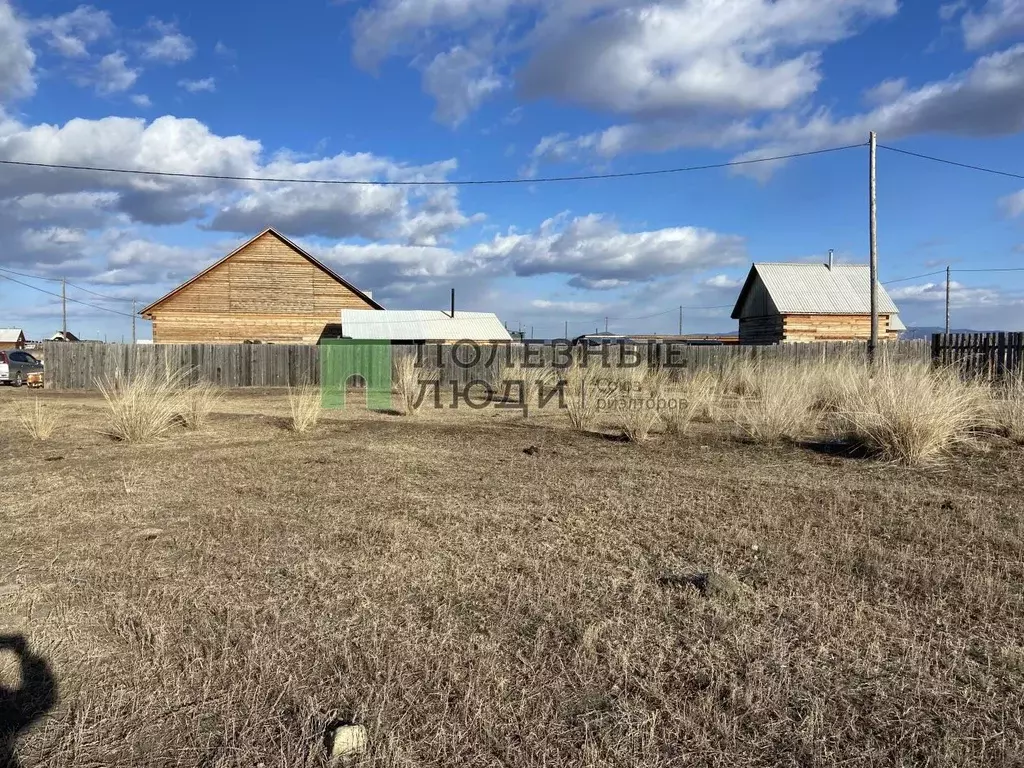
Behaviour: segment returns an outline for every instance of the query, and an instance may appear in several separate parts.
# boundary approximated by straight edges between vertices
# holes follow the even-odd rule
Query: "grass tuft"
[[[168,371],[158,374],[154,368],[146,368],[127,378],[108,378],[97,383],[109,411],[105,431],[110,437],[123,442],[146,442],[163,437],[172,427],[178,412],[178,387],[183,374]]]
[[[591,360],[589,366],[578,358],[569,366],[560,372],[565,406],[571,427],[578,431],[586,431],[592,428],[596,422],[601,398],[602,378],[600,367]]]
[[[999,386],[994,389],[994,396],[992,406],[992,415],[996,426],[1002,434],[1011,440],[1019,444],[1024,444],[1024,374],[1018,374],[1009,378]]]
[[[321,393],[319,387],[311,384],[306,384],[296,389],[288,388],[288,400],[291,419],[290,427],[293,432],[300,433],[305,433],[315,429],[319,422],[322,412]]]
[[[37,396],[31,407],[19,412],[19,417],[23,430],[33,439],[39,441],[45,441],[49,439],[57,428],[59,421],[58,417],[52,407],[47,409]]]
[[[769,445],[777,444],[786,440],[795,440],[807,437],[817,430],[820,415],[813,408],[815,394],[806,370],[794,365],[777,364],[755,368],[749,382],[750,390],[759,393],[755,396],[742,398],[738,404],[735,420],[747,437],[757,443]]]
[[[987,387],[976,382],[963,382],[953,371],[932,371],[927,364],[916,365],[883,365],[873,377],[863,376],[853,380],[846,403],[838,415],[838,420],[848,438],[885,459],[903,464],[917,466],[935,463],[957,444],[968,440],[985,420]]]
[[[668,378],[664,371],[635,368],[630,381],[622,382],[623,396],[618,399],[621,416],[621,425],[624,437],[631,442],[643,442],[648,440],[654,427],[661,421],[660,401],[665,401]]]
[[[202,382],[179,392],[177,416],[179,420],[185,428],[195,431],[203,430],[209,423],[213,411],[220,402],[223,396],[221,391],[209,382]]]
[[[506,369],[503,373],[502,379],[505,386],[516,385],[520,394],[520,400],[527,405],[523,412],[526,416],[532,411],[533,397],[539,393],[542,387],[549,387],[554,385],[558,378],[555,370],[549,366],[530,366],[519,364]]]
[[[417,363],[417,357],[410,355],[402,355],[395,360],[393,369],[395,390],[398,397],[402,414],[415,417],[423,406],[426,396],[421,397],[423,385],[438,381],[440,377],[440,372],[437,368]]]
[[[718,377],[708,371],[700,371],[686,377],[674,388],[670,406],[661,412],[669,433],[685,436],[693,422],[700,420],[714,421],[719,411],[719,404],[722,398],[722,386]]]

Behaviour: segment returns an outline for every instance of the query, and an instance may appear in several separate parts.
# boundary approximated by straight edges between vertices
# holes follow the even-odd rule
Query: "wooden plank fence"
[[[46,387],[61,390],[94,390],[100,381],[128,377],[141,370],[184,372],[190,382],[208,381],[226,388],[275,388],[320,383],[320,347],[308,345],[145,345],[47,342],[43,348]],[[865,358],[865,345],[856,341],[762,346],[694,346],[657,344],[640,346],[637,351],[646,365],[651,354],[661,363],[682,370],[722,370],[740,361],[823,362]],[[521,363],[525,352],[524,345],[482,345],[478,355],[474,345],[393,345],[392,360],[402,355],[416,355],[428,365],[440,367],[444,386],[484,381],[497,388],[507,367]],[[928,341],[905,341],[880,344],[880,357],[897,362],[928,362],[933,353]],[[531,346],[529,363],[543,359],[549,362],[556,356],[552,348]],[[1004,355],[1005,365],[1020,365],[1020,349]],[[591,351],[593,364],[600,364],[600,349]],[[609,351],[614,364],[618,348]]]
[[[957,368],[962,375],[987,378],[1000,378],[1008,375],[1024,372],[1024,332],[994,332],[990,333],[970,333],[934,334],[932,340],[932,359],[935,365]]]

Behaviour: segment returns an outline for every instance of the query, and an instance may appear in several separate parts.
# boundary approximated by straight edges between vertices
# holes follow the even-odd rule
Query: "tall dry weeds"
[[[49,439],[56,430],[59,423],[59,418],[52,404],[47,408],[37,396],[31,407],[19,410],[18,414],[20,423],[25,433],[34,440],[45,441]]]
[[[542,366],[519,364],[508,368],[503,372],[502,379],[506,387],[517,387],[521,402],[527,406],[523,411],[524,415],[528,415],[534,402],[534,397],[539,396],[543,388],[551,387],[558,381],[558,375],[554,368],[546,365]]]
[[[295,389],[289,387],[287,395],[290,415],[290,429],[296,433],[306,433],[316,428],[322,415],[322,400],[320,388],[312,384],[305,384]]]
[[[395,390],[398,397],[402,414],[409,416],[414,416],[418,414],[426,398],[423,387],[440,380],[440,372],[437,367],[418,363],[417,358],[411,355],[403,355],[395,359],[393,369]]]
[[[607,383],[602,376],[602,371],[598,364],[593,361],[588,365],[578,357],[568,367],[562,370],[560,379],[563,390],[563,400],[571,427],[578,431],[586,431],[593,427],[600,411],[600,401]]]
[[[670,390],[669,404],[661,413],[669,433],[683,436],[687,434],[692,423],[699,420],[714,421],[718,416],[722,394],[722,382],[717,376],[709,371],[698,371],[692,375],[685,377]]]
[[[665,371],[643,367],[633,369],[628,378],[624,377],[619,383],[622,393],[618,398],[613,395],[613,401],[617,403],[624,437],[631,442],[643,442],[649,439],[653,429],[662,419],[662,405],[666,400],[668,377]]]
[[[159,371],[154,367],[146,367],[126,377],[108,378],[97,383],[109,411],[104,431],[114,439],[125,442],[145,442],[163,437],[171,429],[178,414],[179,402],[178,388],[185,374],[169,370]]]
[[[1017,374],[1007,379],[994,389],[991,414],[996,427],[1003,435],[1019,444],[1024,444],[1024,374]]]
[[[177,416],[184,427],[193,431],[201,431],[208,426],[212,413],[224,397],[222,391],[209,382],[201,382],[195,385],[183,389],[178,395]]]
[[[815,394],[813,387],[809,385],[806,369],[801,367],[780,362],[758,366],[752,371],[749,383],[751,389],[757,395],[744,397],[738,403],[735,418],[737,424],[749,439],[762,444],[776,444],[785,440],[797,440],[813,435],[819,426],[819,414],[814,410]]]
[[[933,463],[948,453],[955,445],[968,439],[986,420],[988,391],[984,384],[962,381],[955,372],[947,370],[933,371],[928,364],[882,364],[873,376],[854,379],[845,404],[838,415],[838,422],[848,438],[887,460],[917,466]]]

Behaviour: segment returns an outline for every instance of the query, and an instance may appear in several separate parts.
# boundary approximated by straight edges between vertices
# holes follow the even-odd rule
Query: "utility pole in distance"
[[[568,321],[565,321],[564,339],[568,339],[569,338],[568,333]]]
[[[950,307],[951,285],[951,270],[948,264],[946,270],[945,303],[945,332],[948,336],[950,332]]]
[[[135,345],[136,343],[136,302],[137,300],[133,298],[132,303],[132,344]]]
[[[62,301],[62,340],[67,342],[67,324],[66,301],[66,278],[62,278],[62,291],[61,295]]]
[[[683,336],[683,308],[681,305],[679,308],[679,336]]]
[[[870,311],[871,315],[870,338],[868,348],[869,363],[874,364],[878,339],[878,321],[877,290],[878,286],[877,273],[877,209],[876,186],[876,159],[877,143],[876,134],[872,131],[869,136],[869,221],[870,243]]]

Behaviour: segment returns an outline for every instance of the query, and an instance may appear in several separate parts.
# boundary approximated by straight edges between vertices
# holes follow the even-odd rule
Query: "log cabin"
[[[143,309],[139,314],[152,321],[153,343],[274,343],[315,344],[336,326],[342,309],[383,310],[369,293],[360,290],[275,230],[270,227],[202,272]]]
[[[739,321],[739,343],[761,345],[798,342],[865,340],[870,339],[870,274],[868,265],[797,263],[754,263],[751,268],[732,313],[732,318]],[[883,287],[878,285],[879,340],[896,340],[905,328],[899,317],[899,310]]]

